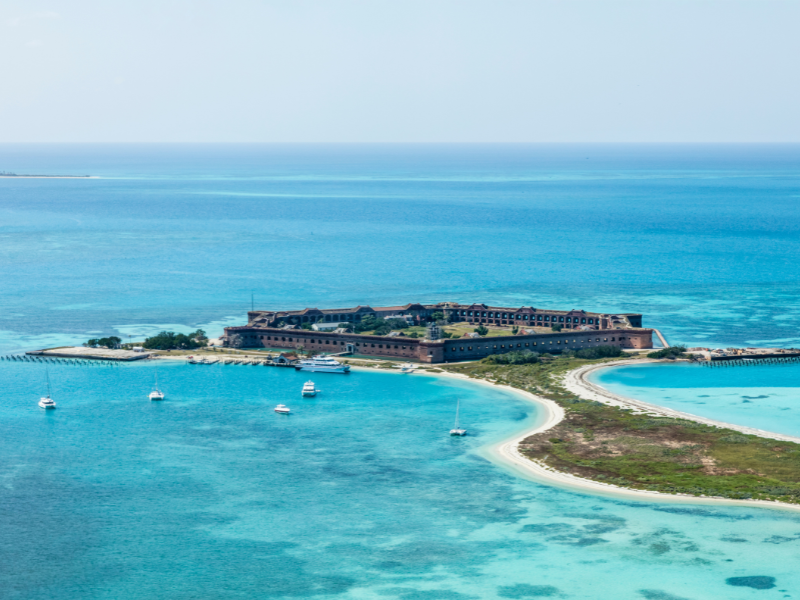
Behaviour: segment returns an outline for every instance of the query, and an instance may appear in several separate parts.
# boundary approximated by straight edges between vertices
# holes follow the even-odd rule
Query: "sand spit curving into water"
[[[562,383],[567,390],[585,399],[594,400],[610,405],[656,416],[685,419],[712,426],[734,430],[743,433],[776,440],[800,443],[800,437],[776,433],[740,425],[731,424],[694,415],[659,406],[613,393],[589,381],[588,376],[599,369],[616,367],[626,365],[636,365],[661,361],[645,360],[627,360],[601,365],[588,365],[569,372],[564,376]]]
[[[551,484],[581,492],[651,501],[702,504],[718,504],[800,511],[800,505],[764,500],[738,500],[682,494],[666,494],[652,491],[631,489],[587,479],[556,470],[549,466],[524,456],[519,450],[519,444],[532,435],[544,432],[556,426],[565,418],[564,408],[551,400],[514,387],[490,382],[455,373],[418,370],[413,375],[456,379],[461,381],[504,390],[536,405],[542,414],[534,427],[518,433],[511,438],[484,448],[483,455],[488,459],[505,467],[509,467],[517,474],[541,483]],[[564,376],[563,383],[568,390],[585,399],[600,401],[606,404],[659,416],[685,419],[767,438],[800,443],[800,438],[724,423],[703,418],[616,395],[590,382],[586,378],[590,372],[604,368],[658,361],[628,360],[598,365],[588,365],[569,372]],[[352,371],[377,371],[408,376],[397,370],[362,365],[351,365]],[[168,360],[186,360],[185,356],[162,356],[157,357]]]
[[[514,435],[514,437],[486,448],[485,457],[504,466],[510,466],[516,473],[539,482],[548,483],[581,492],[653,501],[700,504],[718,504],[800,511],[800,505],[764,500],[738,500],[682,494],[666,494],[652,491],[632,489],[586,479],[556,470],[546,465],[528,458],[519,451],[519,445],[529,436],[549,430],[562,421],[565,415],[562,407],[550,400],[516,388],[452,373],[424,373],[431,376],[448,377],[503,389],[537,405],[542,412],[542,417],[534,427]],[[800,443],[800,438],[793,437],[710,420],[615,395],[585,380],[585,376],[596,369],[654,361],[633,360],[601,365],[590,365],[573,370],[565,376],[565,383],[570,391],[585,399],[599,400],[607,404],[663,416],[691,420],[769,438]]]

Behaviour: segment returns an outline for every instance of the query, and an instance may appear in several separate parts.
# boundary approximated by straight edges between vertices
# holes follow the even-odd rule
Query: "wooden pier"
[[[717,357],[712,357],[710,360],[698,361],[703,366],[716,368],[725,367],[772,365],[776,365],[796,363],[800,362],[800,352],[795,353],[766,354],[758,355],[736,355]]]

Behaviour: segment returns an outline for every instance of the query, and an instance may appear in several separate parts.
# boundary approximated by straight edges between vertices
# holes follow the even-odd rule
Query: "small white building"
[[[316,323],[311,326],[314,331],[331,331],[335,330],[339,327],[339,323]]]

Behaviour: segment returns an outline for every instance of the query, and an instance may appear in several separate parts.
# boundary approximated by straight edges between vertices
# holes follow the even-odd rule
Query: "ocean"
[[[429,376],[368,372],[313,377],[323,391],[316,399],[300,399],[300,388],[309,375],[265,367],[159,364],[163,404],[146,400],[155,376],[154,364],[53,366],[49,372],[58,409],[46,413],[35,406],[45,387],[43,365],[0,361],[0,596],[14,600],[300,598],[431,600],[554,598],[677,600],[784,598],[800,594],[796,563],[800,516],[797,512],[704,503],[656,502],[577,492],[529,479],[489,459],[486,447],[533,425],[541,417],[534,406],[503,390]],[[93,179],[0,179],[0,355],[114,334],[133,339],[162,329],[220,334],[225,324],[242,324],[249,308],[322,307],[446,300],[644,314],[644,325],[658,327],[671,342],[692,345],[797,345],[800,146],[224,146],[0,146],[0,171],[24,174],[91,174]],[[797,366],[720,371],[670,366],[609,371],[605,383],[682,410],[796,434],[800,421],[792,416]],[[458,400],[467,438],[448,436]],[[286,418],[271,411],[276,403],[288,404],[295,413]]]
[[[800,513],[743,507],[630,500],[575,492],[527,479],[488,461],[482,449],[536,423],[535,407],[503,390],[428,376],[359,371],[348,375],[313,375],[320,393],[315,399],[301,399],[300,388],[310,375],[287,369],[246,366],[159,364],[158,379],[167,399],[160,403],[147,400],[155,375],[153,364],[51,367],[50,377],[58,409],[46,413],[34,405],[44,388],[42,365],[0,362],[0,379],[4,391],[0,414],[0,587],[4,599],[22,600],[243,598],[454,599],[560,598],[672,600],[795,596],[800,585],[795,566],[800,535]],[[457,401],[468,437],[449,437]],[[290,406],[294,413],[286,417],[270,410],[279,402]]]
[[[381,305],[445,300],[644,314],[644,325],[658,327],[674,345],[799,345],[800,145],[707,146],[441,145],[155,145],[0,145],[0,171],[22,174],[93,175],[96,179],[0,179],[0,353],[79,342],[103,334],[132,339],[164,328],[188,332],[202,326],[216,336],[226,324],[243,324],[247,309]]]

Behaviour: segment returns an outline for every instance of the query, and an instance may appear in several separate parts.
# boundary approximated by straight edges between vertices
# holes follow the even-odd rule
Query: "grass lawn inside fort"
[[[571,370],[591,364],[613,363],[615,361],[554,357],[535,364],[501,365],[479,362],[436,366],[443,370],[521,389],[556,402],[565,410],[565,418],[553,428],[524,439],[519,450],[524,456],[562,472],[588,479],[627,488],[665,493],[740,499],[772,500],[795,504],[800,502],[800,444],[759,437],[683,419],[652,416],[582,398],[564,388],[558,379]]]

